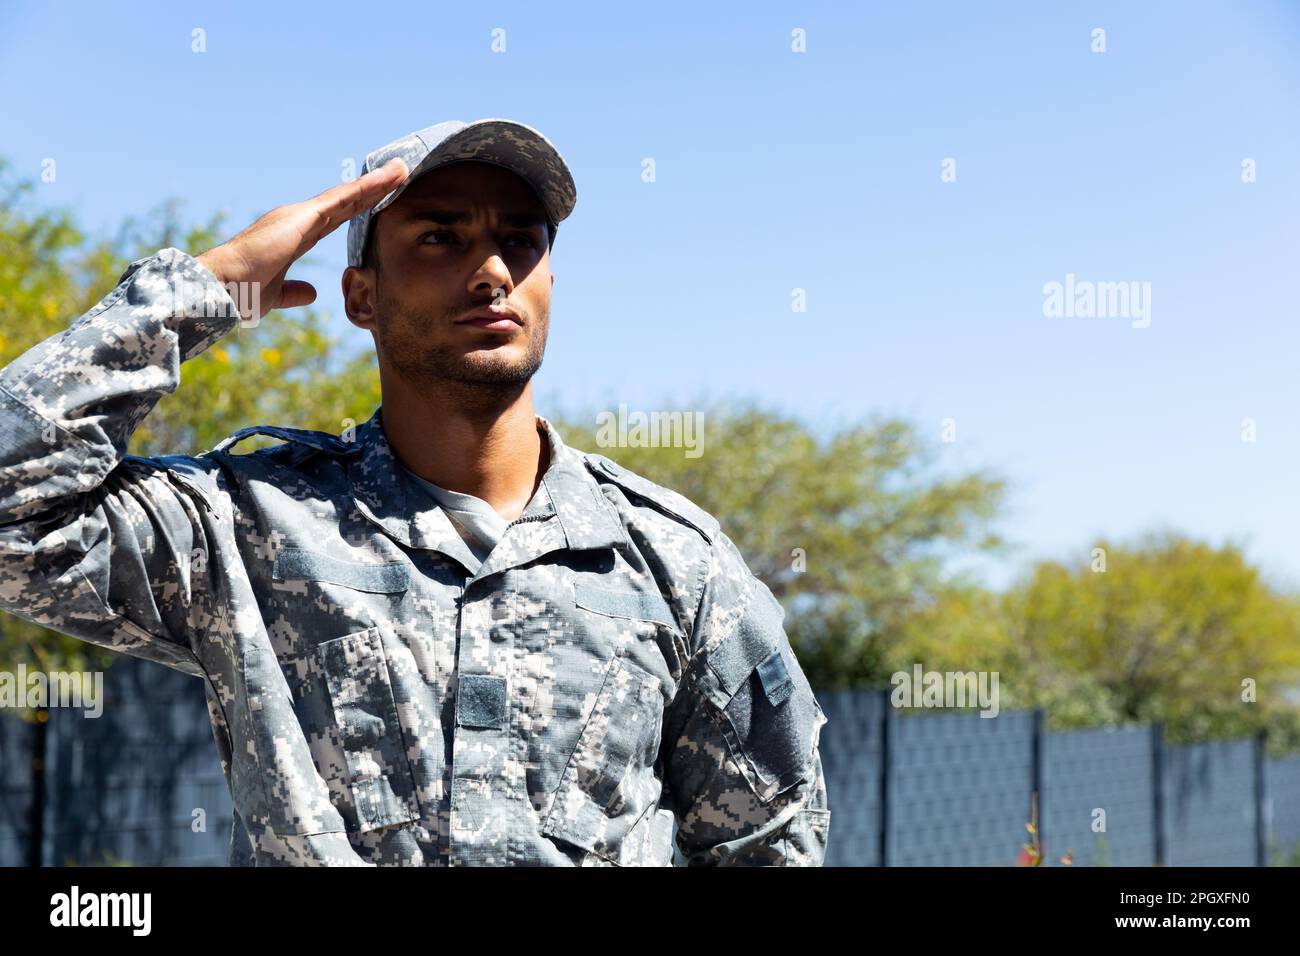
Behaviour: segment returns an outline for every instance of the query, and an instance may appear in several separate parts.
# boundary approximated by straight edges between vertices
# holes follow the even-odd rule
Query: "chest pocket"
[[[346,783],[352,795],[359,833],[419,819],[419,808],[405,740],[399,719],[393,683],[380,627],[375,627],[321,643],[314,650],[325,679],[341,745],[346,761]]]
[[[662,681],[618,655],[607,664],[603,682],[569,760],[540,832],[560,838],[615,864],[628,864],[636,844],[628,835],[656,808],[662,786],[653,769],[661,742],[663,709]]]
[[[271,576],[277,581],[301,583],[309,595],[295,619],[309,641],[345,629],[347,624],[361,629],[303,648],[311,663],[306,672],[316,677],[298,690],[302,712],[315,729],[325,730],[332,723],[343,760],[326,758],[330,764],[342,766],[356,821],[349,820],[347,829],[362,832],[417,820],[419,815],[413,776],[398,712],[398,701],[381,623],[385,607],[362,598],[365,593],[382,602],[409,589],[409,570],[403,562],[359,563],[299,548],[281,548],[277,553]],[[320,699],[320,684],[324,684],[325,700]]]

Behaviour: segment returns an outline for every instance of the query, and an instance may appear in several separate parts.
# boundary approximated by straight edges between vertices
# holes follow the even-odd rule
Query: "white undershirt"
[[[434,498],[444,509],[478,561],[483,562],[500,539],[509,523],[497,513],[489,503],[477,497],[452,491],[431,483],[408,470],[408,474]]]

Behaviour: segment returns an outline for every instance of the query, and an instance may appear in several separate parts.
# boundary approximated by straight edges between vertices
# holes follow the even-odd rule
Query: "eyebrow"
[[[470,222],[472,218],[468,212],[455,210],[442,210],[426,209],[412,212],[406,217],[407,221],[429,221],[444,225],[465,224]],[[512,228],[528,228],[549,225],[545,215],[531,211],[526,212],[513,212],[505,214],[503,218],[506,225]]]

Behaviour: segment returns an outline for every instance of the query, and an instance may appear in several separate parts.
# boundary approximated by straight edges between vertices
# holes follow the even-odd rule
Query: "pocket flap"
[[[675,624],[671,610],[660,594],[644,591],[603,589],[575,582],[575,602],[577,606],[609,616],[658,622],[671,626]]]
[[[379,593],[391,593],[405,591],[409,585],[409,570],[403,562],[368,564],[345,561],[302,549],[286,548],[280,550],[275,559],[272,574],[274,580],[304,579],[335,584],[363,591]]]

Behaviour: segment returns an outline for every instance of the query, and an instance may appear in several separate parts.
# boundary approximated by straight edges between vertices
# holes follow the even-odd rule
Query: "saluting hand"
[[[261,313],[252,319],[259,319],[272,309],[305,306],[315,301],[318,293],[309,282],[285,279],[289,267],[324,237],[354,216],[372,207],[405,179],[409,171],[401,159],[395,158],[383,166],[351,181],[331,188],[308,200],[275,208],[228,241],[195,257],[223,283],[258,283]]]

